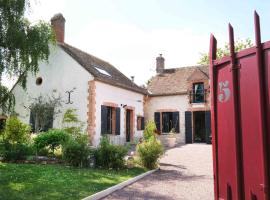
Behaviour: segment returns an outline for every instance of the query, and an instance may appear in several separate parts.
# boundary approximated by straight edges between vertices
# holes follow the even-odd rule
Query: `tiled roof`
[[[94,56],[80,50],[72,46],[65,43],[59,43],[58,45],[75,60],[82,66],[91,74],[94,76],[94,79],[108,84],[120,87],[125,89],[144,94],[148,94],[146,90],[138,86],[123,74],[117,69],[109,63],[98,58]]]
[[[182,94],[186,94],[188,89],[188,80],[193,73],[197,70],[199,70],[207,78],[209,77],[208,68],[208,66],[191,66],[189,67],[183,67],[179,68],[165,69],[163,73],[157,75],[151,79],[149,84],[147,88],[150,95],[153,96],[171,95]]]

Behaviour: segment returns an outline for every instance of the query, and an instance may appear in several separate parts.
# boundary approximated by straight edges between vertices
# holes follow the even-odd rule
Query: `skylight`
[[[104,75],[111,76],[108,72],[95,66],[95,69],[99,71],[100,73]]]

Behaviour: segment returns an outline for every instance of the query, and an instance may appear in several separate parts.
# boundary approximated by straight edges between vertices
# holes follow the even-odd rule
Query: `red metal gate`
[[[270,115],[270,106],[269,101],[270,87],[270,41],[261,44],[259,15],[255,12],[254,14],[255,30],[255,47],[250,48],[236,53],[234,47],[234,35],[232,26],[229,23],[229,33],[230,55],[219,60],[216,60],[216,50],[217,43],[215,37],[211,34],[210,47],[210,54],[211,100],[212,134],[214,168],[215,200],[270,200],[269,195],[269,179],[270,134],[268,130]]]

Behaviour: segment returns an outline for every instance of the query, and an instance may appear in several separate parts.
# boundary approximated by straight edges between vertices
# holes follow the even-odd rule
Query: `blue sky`
[[[235,32],[235,37],[242,39],[249,38],[254,39],[253,13],[256,9],[261,17],[262,37],[263,41],[270,40],[270,31],[269,27],[270,15],[270,1],[262,0],[242,0],[238,1],[228,0],[226,1],[208,0],[117,0],[31,0],[32,9],[28,16],[31,21],[42,20],[49,21],[54,14],[61,12],[66,19],[66,36],[65,41],[70,44],[88,52],[109,62],[118,68],[129,77],[135,74],[135,81],[140,84],[145,83],[151,76],[155,74],[155,57],[162,53],[165,58],[165,66],[168,68],[195,65],[200,57],[200,53],[208,51],[210,33],[214,33],[218,41],[218,46],[223,46],[228,38],[227,27],[229,21],[233,25]]]

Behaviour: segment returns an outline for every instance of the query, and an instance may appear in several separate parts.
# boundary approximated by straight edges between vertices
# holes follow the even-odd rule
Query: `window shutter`
[[[120,135],[120,119],[121,121],[120,114],[120,108],[116,108],[116,128],[115,132],[116,130],[116,135]]]
[[[211,143],[210,137],[211,135],[211,113],[210,111],[206,111],[205,114],[205,125],[206,137],[206,141],[207,143]]]
[[[34,116],[32,111],[30,111],[30,116],[29,123],[31,126],[31,131],[34,132],[35,132],[35,121]]]
[[[106,134],[107,130],[107,107],[103,105],[101,107],[101,134]]]
[[[144,117],[141,117],[141,130],[144,130],[145,128],[145,124]]]
[[[159,112],[155,112],[154,115],[154,119],[156,126],[157,130],[160,131],[160,113]]]
[[[179,127],[179,123],[180,119],[179,116],[179,112],[173,112],[173,128],[175,128],[176,133],[179,133],[180,132]]]
[[[192,143],[192,113],[190,111],[186,111],[185,114],[185,129],[186,143]]]
[[[46,123],[44,127],[40,127],[42,128],[42,131],[47,131],[52,128],[53,128],[53,124],[54,118],[53,120],[54,114],[54,109],[52,109],[54,108],[50,109],[49,114],[48,114]]]
[[[0,119],[0,132],[4,130],[5,126],[5,123],[6,119]]]

